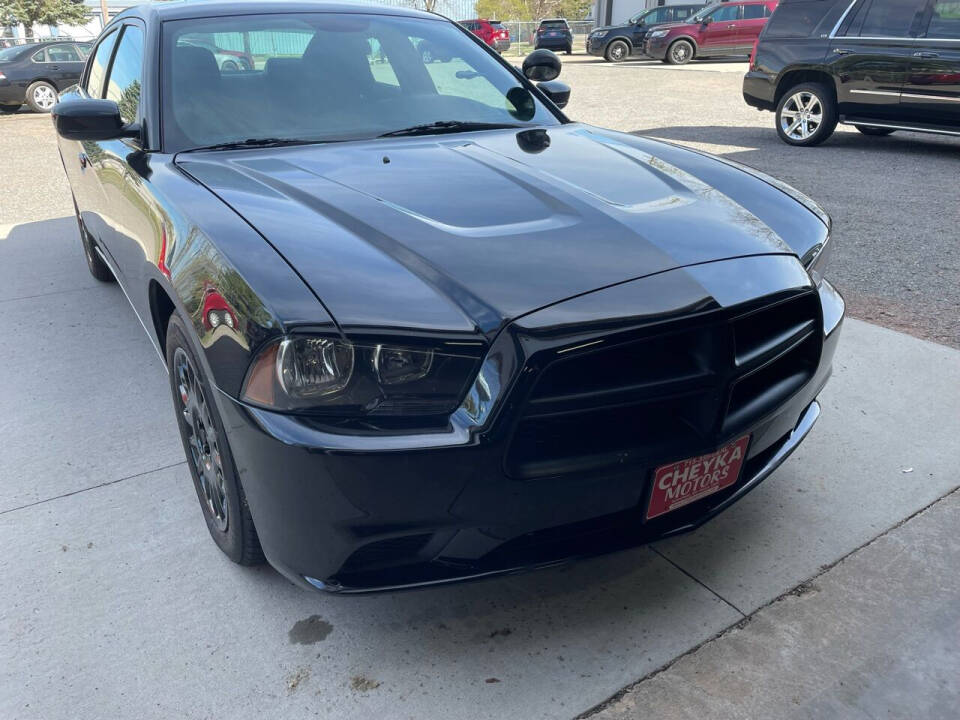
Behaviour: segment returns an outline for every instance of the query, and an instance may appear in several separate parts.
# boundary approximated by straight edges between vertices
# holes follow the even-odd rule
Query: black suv
[[[541,21],[535,33],[534,44],[535,49],[545,48],[565,51],[567,55],[572,53],[573,39],[573,34],[566,19],[545,19]]]
[[[887,135],[899,129],[960,135],[960,0],[782,0],[760,37],[742,86],[745,102],[759,109],[776,111],[776,131],[788,145],[814,146],[828,139],[838,122],[852,125],[866,135]]]
[[[603,57],[610,62],[619,62],[641,51],[643,38],[648,31],[657,25],[684,21],[705,6],[704,4],[691,4],[689,5],[674,5],[658,7],[645,10],[634,16],[622,25],[599,27],[590,32],[587,38],[585,48],[588,54]]]

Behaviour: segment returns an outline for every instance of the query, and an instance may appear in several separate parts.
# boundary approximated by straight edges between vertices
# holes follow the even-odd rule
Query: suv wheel
[[[887,136],[896,131],[892,128],[884,128],[859,125],[855,125],[856,129],[861,133],[868,136]]]
[[[824,85],[817,83],[804,83],[789,89],[780,100],[776,113],[776,129],[781,139],[788,144],[798,146],[813,146],[822,143],[832,135],[838,122],[837,106],[832,93]]]
[[[694,56],[694,50],[693,46],[689,41],[680,39],[676,41],[668,48],[665,60],[668,64],[675,65],[682,65],[688,63]]]
[[[624,60],[628,58],[630,54],[630,49],[626,42],[622,40],[615,40],[608,45],[605,54],[605,58],[607,61],[616,63]]]

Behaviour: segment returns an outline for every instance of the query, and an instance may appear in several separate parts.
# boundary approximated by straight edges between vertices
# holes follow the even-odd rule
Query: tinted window
[[[49,62],[80,62],[81,58],[79,52],[71,45],[56,45],[47,48],[47,56]]]
[[[92,62],[89,66],[89,71],[85,87],[91,97],[99,98],[103,96],[103,84],[113,47],[116,41],[117,32],[113,32],[98,45],[97,49]]]
[[[93,45],[87,44],[80,44],[75,47],[77,47],[81,56],[85,60],[89,56]]]
[[[566,30],[568,26],[566,22],[562,21],[541,21],[541,27],[553,30]]]
[[[46,49],[41,49],[34,54],[31,58],[33,62],[41,63],[46,62]]]
[[[830,8],[830,4],[819,0],[808,0],[804,2],[795,2],[779,5],[765,28],[765,37],[800,38],[809,37]]]
[[[946,39],[960,39],[960,0],[940,0],[934,3],[933,12],[926,36],[931,38]]]
[[[914,28],[914,24],[926,4],[926,0],[873,0],[868,10],[859,34],[863,37],[908,37]]]
[[[767,16],[767,9],[765,5],[746,5],[744,8],[744,12],[743,19],[760,19]]]
[[[143,57],[143,33],[139,27],[127,26],[124,30],[110,72],[106,97],[119,105],[121,117],[126,124],[137,120],[141,90],[141,72]]]

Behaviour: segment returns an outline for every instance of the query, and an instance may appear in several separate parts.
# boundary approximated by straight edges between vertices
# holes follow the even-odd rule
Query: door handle
[[[935,52],[927,51],[918,51],[913,54],[914,57],[925,58],[938,58],[939,54]]]
[[[734,24],[729,24],[728,26],[727,24],[727,29],[735,29],[737,26]]]
[[[60,70],[60,67],[57,65],[52,65],[50,68],[50,69],[55,70]]]
[[[855,51],[849,49],[841,48],[834,48],[833,53],[840,55],[846,55],[851,54]]]

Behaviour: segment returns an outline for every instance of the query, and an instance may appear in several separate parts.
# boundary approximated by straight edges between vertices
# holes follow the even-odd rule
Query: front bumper
[[[501,53],[505,52],[509,50],[511,46],[511,40],[497,40],[492,44],[495,50]]]
[[[669,37],[662,38],[645,39],[642,45],[642,49],[644,54],[655,59],[665,59],[669,43]]]
[[[585,52],[593,56],[603,57],[605,53],[607,44],[605,36],[595,37],[588,36],[585,42]]]
[[[392,436],[333,436],[306,421],[245,407],[222,394],[219,402],[235,460],[267,559],[279,570],[300,585],[338,592],[364,592],[435,584],[520,571],[627,548],[693,529],[723,510],[768,477],[802,441],[821,412],[815,399],[829,377],[844,310],[842,297],[825,281],[817,292],[822,308],[822,344],[817,365],[802,388],[776,407],[742,426],[719,432],[709,446],[693,445],[664,449],[664,455],[639,462],[625,457],[620,465],[520,479],[507,460],[519,410],[517,385],[502,384],[504,401],[481,425],[429,434]],[[643,521],[652,470],[664,462],[702,454],[748,432],[752,437],[740,480],[731,487],[664,516]],[[508,362],[502,365],[503,377],[516,376],[519,370]]]

